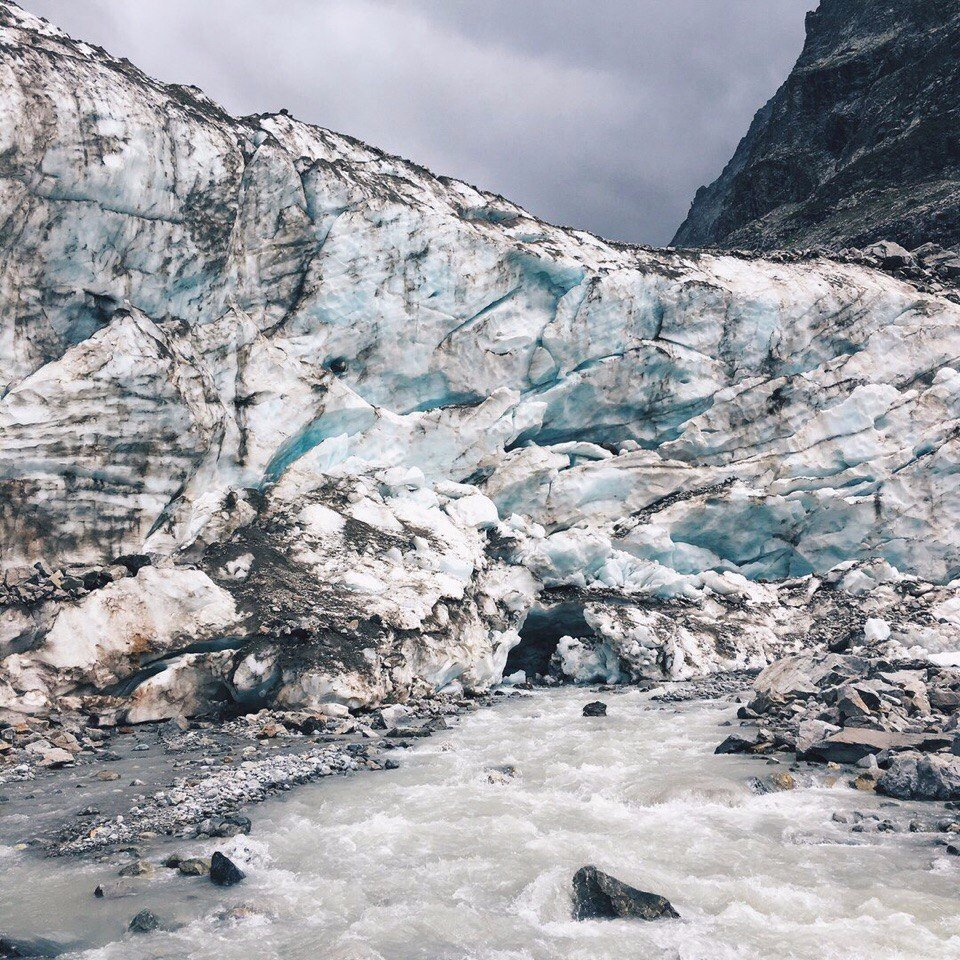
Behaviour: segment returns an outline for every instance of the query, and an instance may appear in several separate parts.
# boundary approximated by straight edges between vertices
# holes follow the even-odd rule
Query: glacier
[[[877,270],[821,256],[760,257],[631,247],[544,222],[507,200],[283,113],[233,118],[196,88],[168,85],[0,0],[0,573],[0,711],[30,715],[68,704],[122,709],[130,722],[202,714],[221,702],[315,710],[333,715],[430,690],[489,690],[537,634],[563,677],[612,683],[751,668],[851,630],[895,651],[937,656],[960,650],[960,305]]]

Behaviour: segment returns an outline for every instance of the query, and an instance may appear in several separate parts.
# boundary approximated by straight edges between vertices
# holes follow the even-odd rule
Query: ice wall
[[[383,501],[350,523],[389,527],[400,557],[375,538],[348,549],[364,616],[376,616],[392,630],[444,630],[443,597],[460,605],[460,637],[475,657],[506,657],[505,632],[519,628],[537,590],[561,587],[700,601],[751,581],[820,575],[845,562],[881,559],[903,572],[946,585],[960,564],[957,425],[960,412],[960,306],[868,269],[811,257],[794,263],[630,248],[543,223],[511,202],[282,114],[233,119],[195,88],[166,86],[4,1],[0,4],[0,450],[0,566],[9,573],[44,556],[51,564],[96,563],[133,551],[205,564],[236,593],[230,577],[209,558],[260,525],[278,555],[294,553],[303,505],[318,498],[340,516],[364,484]],[[432,570],[410,627],[390,620],[374,582],[390,583],[372,552],[382,549],[389,567]],[[526,607],[477,587],[501,563],[533,578]],[[432,539],[396,498],[443,513],[451,527]],[[445,571],[447,546],[471,560]],[[317,547],[309,564],[331,576]],[[458,593],[441,576],[466,577]]]

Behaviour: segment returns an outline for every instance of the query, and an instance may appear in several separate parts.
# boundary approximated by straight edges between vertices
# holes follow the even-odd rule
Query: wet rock
[[[755,753],[767,745],[759,739],[759,733],[756,729],[732,734],[714,749],[715,754],[748,754]]]
[[[213,854],[210,867],[210,881],[219,886],[232,886],[238,884],[245,878],[246,874],[228,858],[218,851]]]
[[[142,892],[142,885],[128,878],[124,878],[105,884],[98,884],[94,891],[94,897],[98,899],[120,899],[135,896]]]
[[[153,865],[146,861],[138,860],[121,868],[118,875],[122,877],[136,877],[149,876],[154,873],[154,869]]]
[[[759,795],[789,791],[795,789],[797,785],[795,778],[789,773],[781,772],[765,778],[753,777],[748,782],[751,791]]]
[[[906,800],[960,800],[960,758],[941,755],[924,756],[918,753],[905,753],[894,757],[890,765],[877,782],[877,793]]]
[[[855,778],[851,783],[854,788],[863,792],[872,792],[876,790],[877,781],[879,776],[879,771],[869,771]]]
[[[584,705],[582,713],[584,717],[598,717],[607,715],[607,705],[601,701],[594,701]]]
[[[240,835],[247,835],[251,832],[252,826],[251,820],[246,816],[238,814],[230,814],[223,817],[209,818],[197,826],[197,836],[207,836],[213,838],[230,838]]]
[[[177,868],[180,874],[187,876],[202,876],[208,874],[211,868],[211,863],[203,858],[189,858],[179,862]]]
[[[221,910],[216,915],[216,920],[221,923],[232,923],[241,921],[256,917],[262,917],[267,915],[262,907],[248,903],[244,903]]]
[[[144,909],[137,914],[131,921],[128,928],[131,932],[138,933],[147,933],[156,930],[160,924],[159,918],[148,909]]]
[[[768,779],[773,790],[778,792],[794,790],[796,787],[796,780],[790,773],[784,772],[771,775]]]
[[[668,900],[661,896],[636,889],[604,873],[593,866],[586,866],[577,871],[573,878],[574,901],[573,914],[575,920],[604,919],[633,919],[654,920],[666,918],[679,918],[679,914]]]
[[[43,939],[27,940],[0,936],[0,960],[21,960],[21,958],[51,958],[59,956],[63,953],[65,948],[51,941]]]
[[[488,782],[492,784],[503,784],[520,777],[520,773],[515,766],[507,764],[489,769],[487,773]]]

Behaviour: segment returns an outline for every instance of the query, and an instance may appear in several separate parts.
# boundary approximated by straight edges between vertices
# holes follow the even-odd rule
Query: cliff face
[[[510,202],[283,114],[233,119],[197,90],[168,86],[0,1],[0,570],[0,710],[44,710],[66,694],[128,697],[131,720],[200,712],[221,701],[341,710],[426,688],[482,689],[499,679],[521,637],[569,677],[610,679],[673,676],[754,664],[804,641],[820,616],[854,631],[865,616],[832,617],[837,591],[871,595],[871,617],[891,612],[891,643],[942,648],[960,637],[960,614],[907,615],[904,573],[929,579],[923,604],[944,602],[960,564],[960,373],[960,307],[865,266],[812,258],[791,262],[622,248],[544,223]]]
[[[698,191],[689,215],[674,239],[674,246],[748,248],[863,246],[887,238],[912,249],[930,240],[947,247],[960,243],[960,3],[955,0],[823,0],[819,9],[808,15],[806,44],[797,65],[782,88],[758,114],[728,167],[715,183]]]

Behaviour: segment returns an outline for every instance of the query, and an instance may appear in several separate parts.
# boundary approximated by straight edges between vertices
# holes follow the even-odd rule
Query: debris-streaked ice
[[[791,263],[624,247],[543,223],[507,201],[283,114],[233,120],[198,92],[161,84],[1,2],[0,40],[21,52],[0,62],[0,193],[5,267],[0,274],[0,557],[8,574],[42,557],[55,564],[96,564],[122,553],[151,552],[156,566],[74,603],[0,611],[0,707],[33,710],[80,687],[101,692],[151,658],[169,658],[133,692],[137,719],[199,710],[212,685],[240,699],[272,698],[288,706],[360,705],[425,687],[483,688],[499,680],[533,603],[579,603],[594,637],[557,637],[559,665],[572,678],[613,680],[754,666],[797,646],[841,594],[862,598],[864,628],[881,641],[919,651],[954,650],[960,623],[952,580],[960,568],[960,306],[868,269],[815,258]],[[240,652],[180,652],[193,641],[229,632],[249,640]],[[906,580],[939,617],[905,618],[896,588]]]

